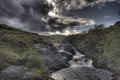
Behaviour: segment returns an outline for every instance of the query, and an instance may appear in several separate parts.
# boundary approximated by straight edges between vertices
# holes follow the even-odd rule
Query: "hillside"
[[[120,73],[120,61],[119,63],[120,59],[120,22],[117,22],[116,24],[108,28],[103,29],[103,27],[99,27],[101,26],[94,28],[96,29],[92,29],[86,34],[81,34],[69,36],[68,40],[78,49],[81,53],[86,54],[86,55],[94,60],[94,65],[99,68],[107,68],[109,70],[118,74],[120,74],[119,71]]]
[[[59,52],[57,50],[56,45],[64,43],[68,43],[71,44],[78,50],[83,54],[92,59],[94,60],[93,65],[98,68],[103,69],[107,69],[114,73],[114,76],[115,80],[117,80],[120,75],[120,61],[119,63],[120,57],[120,22],[117,22],[116,24],[108,28],[104,28],[100,26],[96,27],[95,29],[91,29],[88,33],[84,34],[82,34],[72,35],[67,37],[58,35],[50,36],[41,36],[34,33],[31,33],[27,32],[17,29],[9,27],[5,25],[0,24],[0,68],[1,72],[0,75],[0,79],[5,80],[31,80],[49,80],[51,72],[67,67],[68,67],[68,60],[71,59],[67,54],[67,56],[64,54],[59,54]],[[67,45],[68,51],[69,49]]]
[[[13,28],[9,28],[9,27],[4,25],[0,25],[0,70],[2,70],[7,67],[11,65],[22,66],[21,69],[23,69],[23,73],[24,71],[28,71],[33,72],[32,76],[37,77],[38,77],[39,73],[42,73],[46,71],[46,68],[44,58],[39,54],[40,50],[36,49],[34,46],[35,43],[41,43],[44,38],[45,37],[39,37],[38,35],[25,32]]]
[[[30,79],[31,80],[36,80],[40,79],[44,80],[48,80],[51,72],[52,71],[63,68],[66,66],[66,59],[63,59],[61,55],[58,53],[57,49],[53,46],[53,42],[55,42],[55,39],[51,37],[51,38],[46,36],[42,36],[32,33],[27,32],[17,29],[4,25],[1,24],[0,27],[0,71],[1,71],[0,75],[0,79],[5,80],[24,80],[22,79],[26,80]],[[61,39],[60,41],[62,41]]]

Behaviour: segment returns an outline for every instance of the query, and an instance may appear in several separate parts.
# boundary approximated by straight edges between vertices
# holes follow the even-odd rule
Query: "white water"
[[[94,62],[90,59],[85,58],[85,56],[78,51],[73,47],[74,50],[76,54],[74,55],[72,60],[68,62],[70,63],[69,64],[72,66],[69,66],[74,68],[75,67],[93,67],[92,62]]]

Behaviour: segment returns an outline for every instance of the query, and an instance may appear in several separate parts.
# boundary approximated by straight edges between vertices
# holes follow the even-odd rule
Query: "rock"
[[[82,67],[77,67],[75,68],[71,67],[69,68],[63,69],[54,73],[53,72],[52,78],[60,80],[66,79],[67,80],[112,80],[112,75],[109,71],[102,69],[97,69],[85,67],[80,68]]]
[[[12,66],[14,65],[10,66],[6,68],[1,71],[0,79],[3,80],[23,80],[23,76],[22,78],[23,74],[23,69],[22,71],[23,67],[21,66]]]
[[[25,71],[23,66],[18,66],[12,65],[8,67],[1,71],[0,78],[0,80],[47,80],[50,78],[47,76],[41,75],[41,74],[30,71]]]
[[[66,44],[62,44],[58,46],[59,51],[60,50],[63,50],[72,54],[70,55],[74,55],[75,53],[75,52],[72,45],[68,43]]]
[[[46,39],[45,40],[44,38],[43,43],[48,45],[53,46],[53,43],[50,41]]]
[[[71,60],[73,56],[75,53],[75,52],[72,45],[70,44],[62,44],[57,47],[58,51],[61,55],[67,59],[67,61]]]
[[[75,53],[72,47],[72,45],[68,44],[61,44],[57,46],[50,46],[53,45],[51,42],[46,41],[46,43],[49,42],[47,43],[51,43],[51,45],[39,44],[35,44],[35,47],[41,50],[41,51],[40,55],[41,53],[44,57],[46,61],[46,64],[49,70],[54,71],[64,68],[69,66],[68,61],[72,59],[72,55]],[[61,50],[62,49],[68,53],[69,53],[69,55],[64,52],[59,52],[59,50]]]
[[[62,56],[61,54],[57,52],[57,49],[50,49],[43,47],[45,48],[42,48],[41,52],[42,50],[42,54],[46,60],[46,63],[49,69],[53,71],[56,70],[61,69],[68,66],[68,65],[67,61],[68,62],[67,58]]]

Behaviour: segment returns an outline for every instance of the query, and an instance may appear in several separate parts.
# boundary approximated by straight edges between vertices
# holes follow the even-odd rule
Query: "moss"
[[[46,71],[45,61],[43,56],[39,54],[41,53],[40,49],[35,48],[34,44],[39,43],[45,44],[43,43],[46,38],[47,40],[47,37],[45,36],[40,36],[36,34],[32,33],[24,32],[24,31],[9,27],[5,25],[0,25],[0,70],[1,70],[6,67],[10,65],[20,65],[25,66],[29,69],[35,69],[37,72],[37,70],[42,73]]]
[[[46,71],[45,61],[43,56],[42,56],[38,53],[34,52],[36,51],[30,50],[27,52],[23,53],[22,58],[22,60],[25,62],[25,66],[31,69],[35,69],[36,70],[37,69],[40,73],[41,71],[41,73]]]
[[[7,63],[0,59],[0,70],[1,70],[7,67],[9,65]]]
[[[120,61],[119,57],[120,59],[120,43],[119,45],[120,41],[120,23],[117,23],[113,26],[115,27],[110,28],[108,34],[107,32],[104,46],[104,51],[103,56],[107,58],[106,59],[108,62],[108,66],[116,71],[120,71],[120,66],[119,68],[120,64],[119,59]]]

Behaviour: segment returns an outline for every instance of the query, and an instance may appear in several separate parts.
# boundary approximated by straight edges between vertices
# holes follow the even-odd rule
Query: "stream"
[[[79,51],[74,48],[76,47],[73,47],[74,52],[75,50],[75,55],[73,55],[72,61],[71,59],[68,63],[71,65],[67,68],[65,68],[60,70],[53,73],[52,72],[51,78],[55,79],[56,80],[112,80],[112,73],[107,70],[103,69],[96,69],[92,63],[93,63],[93,60],[88,58],[84,55],[79,52]],[[65,51],[64,47],[63,47],[59,49],[59,52],[63,52],[67,54],[71,54],[69,53],[71,52]]]

